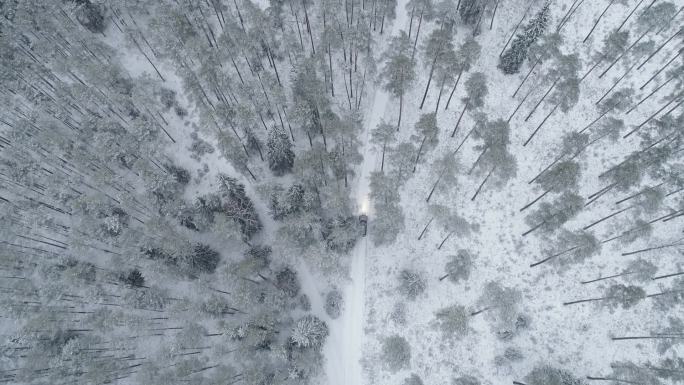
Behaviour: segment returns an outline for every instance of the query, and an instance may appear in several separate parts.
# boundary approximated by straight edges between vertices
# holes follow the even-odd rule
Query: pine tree
[[[225,214],[234,221],[239,224],[241,231],[245,237],[250,238],[262,228],[262,225],[255,208],[251,200],[246,193],[243,185],[237,182],[237,180],[224,174],[219,174],[218,178],[221,192],[224,200],[223,205]]]
[[[411,58],[411,45],[408,36],[402,31],[399,36],[392,37],[386,54],[387,60],[381,74],[383,81],[383,87],[389,92],[399,99],[399,114],[397,126],[397,131],[401,124],[401,118],[403,106],[403,100],[404,94],[415,78],[415,63]]]
[[[269,167],[275,175],[280,176],[291,171],[294,163],[295,154],[292,149],[292,144],[286,132],[279,126],[275,125],[271,129],[269,133],[267,145],[267,154],[269,163]]]
[[[498,67],[506,74],[513,74],[518,73],[522,64],[527,57],[528,50],[546,30],[549,20],[549,4],[547,1],[542,8],[531,21],[527,24],[522,33],[518,34],[513,41],[510,48],[501,56]]]
[[[292,331],[291,339],[293,344],[301,348],[307,348],[320,349],[329,334],[329,332],[327,324],[318,318],[312,315],[306,315],[297,321]]]

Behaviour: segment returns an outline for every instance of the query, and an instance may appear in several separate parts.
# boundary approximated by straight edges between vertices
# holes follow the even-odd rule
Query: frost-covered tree
[[[218,176],[219,185],[219,189],[224,201],[223,205],[225,214],[231,219],[240,225],[241,231],[245,237],[250,238],[262,228],[262,225],[252,201],[247,195],[243,185],[237,182],[237,180],[223,174]]]
[[[559,369],[548,365],[539,365],[525,376],[524,383],[530,385],[585,385],[584,381],[576,377],[570,372],[563,369]]]
[[[293,327],[291,338],[293,344],[301,348],[307,348],[320,349],[329,334],[328,326],[323,321],[312,315],[306,315],[298,320]]]
[[[469,279],[472,267],[472,258],[471,254],[468,250],[462,249],[457,252],[457,255],[452,255],[448,257],[449,259],[445,266],[445,274],[439,278],[440,281],[448,277],[452,283],[457,283],[462,280],[466,281]]]
[[[415,125],[416,135],[413,139],[420,140],[420,145],[417,152],[413,168],[414,173],[424,148],[428,150],[432,149],[438,144],[439,140],[438,141],[439,128],[437,124],[436,113],[428,113],[426,114],[421,114]]]
[[[449,306],[441,309],[435,313],[436,325],[439,330],[443,333],[444,337],[449,338],[460,339],[469,334],[471,330],[469,326],[470,314],[464,306],[456,304],[456,305]]]
[[[417,374],[413,373],[408,377],[403,380],[402,385],[423,385],[423,381],[421,379]]]
[[[402,31],[399,35],[391,38],[386,55],[387,59],[381,73],[384,88],[394,96],[399,98],[399,114],[397,126],[397,130],[400,129],[404,95],[415,78],[415,63],[411,58],[410,50],[411,46],[408,36]]]
[[[344,300],[341,293],[336,289],[329,291],[326,296],[325,301],[325,311],[330,317],[334,319],[338,318],[341,314],[344,304]]]
[[[530,46],[535,43],[540,36],[545,32],[549,22],[549,9],[550,3],[547,1],[533,19],[530,20],[521,33],[516,36],[508,49],[502,54],[498,67],[506,74],[514,74],[519,72],[520,68],[527,57]]]
[[[425,291],[426,287],[426,280],[420,273],[406,269],[403,269],[399,275],[399,291],[410,300],[414,300]]]
[[[392,372],[396,372],[402,369],[409,367],[411,358],[411,348],[408,342],[405,338],[398,335],[393,335],[382,340],[381,357],[388,370]]]
[[[267,151],[269,163],[269,168],[273,171],[275,175],[282,175],[290,171],[293,167],[295,155],[292,149],[292,144],[287,134],[283,129],[276,125],[272,127],[269,133],[267,145]]]

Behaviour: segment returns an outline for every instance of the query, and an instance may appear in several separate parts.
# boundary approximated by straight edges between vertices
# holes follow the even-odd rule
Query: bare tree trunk
[[[420,104],[419,109],[423,109],[422,108],[426,99],[427,93],[428,93],[431,82],[433,75],[435,66],[438,59],[440,55],[440,52],[438,52],[432,62],[429,74],[428,82],[427,82],[425,91]],[[441,52],[441,47],[440,50]]]
[[[449,105],[457,86],[458,85],[463,72],[463,68],[461,68],[458,76],[453,87],[448,99],[444,110],[446,111],[448,109]]]
[[[516,95],[522,87],[532,73],[536,66],[540,63],[540,59],[537,59],[526,75],[521,83],[517,88],[512,97],[515,97]]]
[[[680,28],[678,31],[669,38],[655,50],[652,54],[647,57],[647,59],[638,66],[637,69],[638,70],[640,69],[664,47],[677,36],[683,32],[684,28]]]
[[[474,201],[481,191],[481,190],[489,178],[492,174],[496,167],[495,165],[490,171],[482,182],[479,186],[474,194],[471,199],[471,201]]]
[[[548,119],[556,110],[559,104],[556,104],[552,110],[549,113],[542,121],[539,125],[525,142],[522,146],[526,146],[533,138],[536,135],[543,125]]]
[[[495,6],[493,12],[490,23],[490,25],[489,29],[492,30],[493,26],[494,19],[497,11],[500,0],[496,0]]]
[[[556,32],[559,33],[562,29],[568,22],[570,19],[584,2],[584,0],[580,0],[579,4],[573,9],[572,8],[570,13],[559,25]]]
[[[451,236],[454,232],[452,231],[447,234],[447,235],[442,241],[438,247],[438,250],[441,249],[444,244]]]
[[[421,11],[417,28],[416,35],[414,42],[412,51],[411,60],[415,59],[414,58],[416,47],[419,36],[423,16],[424,12],[424,8],[422,8]]]
[[[626,272],[618,274],[604,277],[603,277],[587,281],[582,281],[581,284],[585,284],[597,282],[609,279],[620,277],[622,276],[634,274],[634,272]]]
[[[467,99],[463,109],[452,132],[451,137],[455,137],[454,136],[458,128],[462,118],[464,115],[469,105],[469,99]]]
[[[549,189],[545,191],[531,202],[527,204],[519,210],[521,212],[530,207],[540,200],[552,190],[550,189]]]
[[[429,225],[430,225],[434,218],[431,218],[426,225],[420,234],[418,238],[418,240],[421,240],[427,229]]]
[[[636,5],[631,11],[626,18],[625,18],[617,29],[616,32],[619,32],[620,30],[634,13],[637,9],[644,1],[645,0],[640,0]]]
[[[583,43],[585,43],[593,32],[600,21],[605,14],[608,10],[613,4],[615,0],[610,0],[609,4],[608,4],[594,24],[591,29],[587,36],[584,38]]]
[[[576,249],[580,247],[579,246],[575,246],[571,248],[552,255],[540,261],[534,263],[530,265],[530,267],[534,267],[549,261],[550,260],[558,257],[563,255]]]
[[[587,230],[592,227],[602,222],[630,209],[634,208],[634,206],[631,206],[617,211],[592,223],[584,227],[583,226],[583,230]]]
[[[510,122],[513,117],[524,103],[528,97],[534,90],[534,88],[531,88],[526,94],[519,104],[518,104],[513,112],[509,117],[507,120],[507,123],[511,123]]]
[[[537,109],[540,104],[542,103],[552,90],[553,90],[560,79],[560,77],[558,77],[554,82],[551,87],[550,87],[539,101],[538,101],[523,121],[527,122]]]
[[[658,71],[645,82],[639,89],[640,90],[641,90],[653,80],[666,68],[684,52],[684,48],[683,48],[679,50],[677,54],[664,65],[658,69]]]
[[[411,172],[415,173],[417,165],[426,139],[426,137],[425,135],[418,150],[414,164],[413,171]]]

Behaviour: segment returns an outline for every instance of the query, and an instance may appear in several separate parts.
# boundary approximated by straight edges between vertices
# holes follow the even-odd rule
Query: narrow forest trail
[[[367,237],[362,238],[352,250],[350,270],[350,282],[343,288],[344,308],[342,314],[338,319],[330,321],[330,335],[324,349],[327,385],[364,385],[362,362],[364,346],[365,290],[366,259],[372,243],[369,239],[373,229],[369,225]],[[353,183],[351,196],[356,200],[358,213],[367,213],[370,223],[373,219],[373,208],[370,203],[370,173],[380,168],[380,155],[372,149],[371,138],[371,130],[377,126],[383,118],[391,97],[383,88],[379,81],[376,81],[372,95],[372,103],[365,116],[364,123],[364,131],[361,135],[363,160],[358,169],[357,176]],[[389,37],[398,35],[400,30],[406,27],[408,20],[406,12],[406,0],[397,3],[397,17],[393,23],[390,31],[386,30],[380,43],[375,51],[377,64],[381,66],[385,43]]]

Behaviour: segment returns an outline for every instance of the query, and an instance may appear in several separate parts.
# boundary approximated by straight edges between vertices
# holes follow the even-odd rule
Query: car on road
[[[365,214],[361,214],[359,217],[359,222],[363,227],[363,236],[365,237],[367,234],[367,230],[368,216]]]

